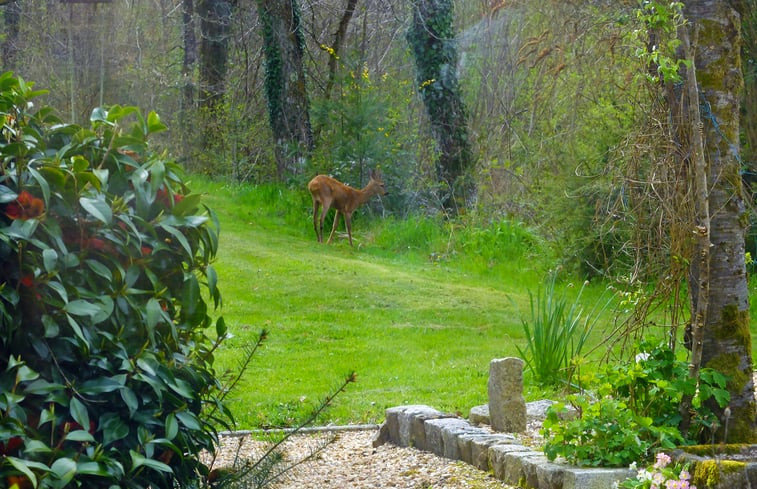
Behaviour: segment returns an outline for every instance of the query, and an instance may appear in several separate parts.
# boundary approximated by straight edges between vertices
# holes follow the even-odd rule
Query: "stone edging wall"
[[[492,470],[493,476],[509,485],[537,489],[611,489],[614,483],[636,474],[629,469],[582,468],[549,461],[542,452],[521,444],[516,436],[504,433],[493,433],[485,429],[471,425],[467,420],[454,415],[444,413],[425,405],[407,405],[386,409],[386,418],[373,443],[375,447],[388,442],[405,447],[412,447],[454,460],[460,460],[486,471]]]

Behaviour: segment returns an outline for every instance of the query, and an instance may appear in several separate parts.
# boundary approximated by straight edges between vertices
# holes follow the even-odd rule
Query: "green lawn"
[[[206,194],[205,202],[218,213],[221,224],[221,243],[216,267],[223,296],[222,313],[233,337],[225,342],[217,356],[220,369],[235,367],[264,328],[270,336],[255,356],[243,379],[228,398],[240,428],[292,424],[328,394],[354,369],[358,377],[322,416],[318,423],[381,422],[386,408],[402,404],[428,404],[442,410],[466,414],[472,406],[486,403],[489,360],[517,354],[516,345],[523,345],[521,319],[528,316],[528,290],[536,291],[547,269],[538,260],[524,256],[490,273],[474,272],[454,261],[432,262],[426,255],[400,253],[375,246],[370,224],[356,215],[352,234],[361,245],[351,249],[344,239],[328,246],[316,242],[312,226],[309,196],[243,186],[226,187],[199,179],[191,188]],[[595,344],[611,326],[610,316],[595,333]],[[531,400],[544,395],[537,387],[526,386],[526,397]],[[590,287],[586,299],[600,295],[602,285]]]

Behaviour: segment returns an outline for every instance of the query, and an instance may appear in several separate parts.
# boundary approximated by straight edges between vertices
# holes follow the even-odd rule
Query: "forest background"
[[[667,126],[668,110],[658,81],[649,76],[649,59],[638,55],[649,43],[649,26],[638,17],[639,2],[618,0],[533,2],[527,1],[453,1],[455,64],[473,164],[466,174],[475,190],[462,202],[449,204],[450,189],[438,180],[437,149],[421,95],[431,80],[419,79],[411,46],[413,17],[411,1],[355,1],[249,2],[218,0],[93,1],[33,1],[0,2],[3,70],[11,70],[51,92],[43,99],[71,123],[86,123],[94,106],[114,104],[133,105],[158,112],[169,128],[155,143],[177,156],[188,171],[231,182],[254,184],[273,182],[300,190],[315,173],[326,172],[356,187],[366,183],[370,168],[380,167],[391,194],[366,206],[366,213],[403,219],[419,214],[457,218],[461,226],[485,228],[503,220],[520,222],[548,243],[557,261],[581,277],[601,276],[608,281],[668,301],[687,303],[685,286],[691,254],[687,189],[682,189]],[[303,76],[298,85],[309,112],[312,138],[281,143],[271,126],[270,51],[271,9],[289,5],[299,28]],[[742,60],[744,80],[740,142],[741,174],[747,185],[755,173],[753,152],[757,144],[755,0],[744,1]],[[747,252],[756,255],[757,232],[747,233]],[[669,324],[684,324],[688,319],[672,308]]]
[[[416,212],[437,213],[445,207],[434,169],[435,154],[407,36],[412,17],[409,1],[309,1],[299,4],[306,92],[314,139],[310,156],[282,172],[278,165],[266,99],[265,28],[256,2],[171,0],[97,2],[96,0],[1,2],[3,67],[51,91],[45,102],[74,124],[87,121],[93,107],[110,104],[131,105],[158,112],[170,128],[160,142],[191,171],[239,182],[281,181],[301,188],[316,172],[326,172],[356,187],[366,183],[370,168],[380,166],[391,195],[372,205],[373,212],[404,217]],[[665,208],[676,189],[668,168],[662,94],[644,75],[647,61],[636,52],[649,40],[646,26],[637,18],[639,3],[631,1],[494,2],[453,2],[458,77],[467,118],[476,192],[469,205],[484,222],[507,217],[525,223],[554,245],[559,256],[585,274],[644,281],[668,268],[672,222],[681,210]],[[743,24],[743,65],[745,84],[742,118],[742,175],[751,180],[757,135],[754,1],[749,0]],[[754,255],[757,236],[750,232],[746,248]]]

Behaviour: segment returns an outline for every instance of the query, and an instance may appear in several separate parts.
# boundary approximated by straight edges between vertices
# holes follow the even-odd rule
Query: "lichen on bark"
[[[727,389],[732,397],[727,409],[710,400],[707,404],[721,422],[714,435],[717,441],[750,442],[757,440],[757,426],[755,422],[755,401],[752,376],[751,337],[749,333],[749,297],[746,278],[744,214],[746,210],[742,185],[739,175],[740,166],[739,147],[739,105],[742,83],[740,53],[740,24],[738,14],[727,0],[693,0],[685,4],[685,14],[693,43],[698,99],[688,102],[699,105],[702,125],[700,129],[705,144],[703,150],[708,166],[707,182],[708,186],[707,201],[711,214],[709,225],[708,302],[701,346],[702,350],[701,366],[715,369],[729,377]]]

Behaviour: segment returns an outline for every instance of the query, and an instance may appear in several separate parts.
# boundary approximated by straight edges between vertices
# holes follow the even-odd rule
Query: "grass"
[[[217,354],[219,369],[234,368],[262,329],[269,331],[269,338],[254,358],[243,379],[228,398],[240,428],[291,425],[306,414],[353,370],[359,379],[340,395],[319,422],[346,423],[381,422],[386,408],[403,404],[428,404],[441,410],[466,414],[471,407],[486,403],[489,360],[518,354],[516,346],[525,346],[521,319],[529,316],[529,292],[541,288],[549,260],[541,256],[540,245],[526,229],[506,223],[494,223],[485,231],[471,233],[463,229],[443,229],[422,218],[396,222],[391,219],[371,221],[356,213],[353,225],[354,249],[341,239],[329,246],[317,243],[312,226],[310,199],[306,192],[286,191],[274,186],[229,186],[192,176],[191,189],[206,194],[204,202],[218,213],[222,230],[219,256],[215,264],[223,297],[223,314],[232,336]],[[595,344],[609,327],[610,317],[598,325],[590,342]],[[602,293],[603,286],[591,286],[583,293],[588,302]],[[530,400],[545,395],[538,387],[528,385],[525,395]],[[486,247],[489,242],[506,249],[503,256]],[[454,253],[467,246],[482,253]]]

